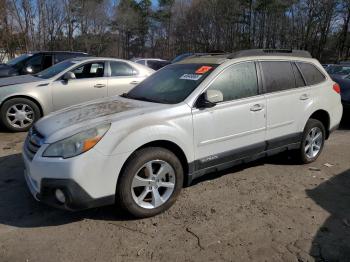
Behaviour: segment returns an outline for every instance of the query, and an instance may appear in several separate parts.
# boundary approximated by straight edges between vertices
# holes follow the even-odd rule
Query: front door
[[[266,108],[266,103],[264,95],[260,94],[258,82],[256,64],[253,62],[244,62],[229,66],[211,83],[208,89],[214,89],[223,92],[224,101],[211,108],[203,109],[194,108],[192,112],[193,116],[195,157],[197,159],[195,169],[198,170],[204,169],[263,152],[265,148]]]
[[[56,110],[73,105],[100,98],[107,97],[107,77],[105,77],[105,62],[89,62],[71,71],[75,74],[76,78],[68,81],[60,80],[54,82],[52,87],[53,101],[54,110]]]

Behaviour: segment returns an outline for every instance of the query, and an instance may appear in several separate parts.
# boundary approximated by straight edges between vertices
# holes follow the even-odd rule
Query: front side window
[[[114,76],[132,76],[137,74],[137,71],[135,70],[130,66],[126,63],[122,62],[110,62],[111,74],[112,78]]]
[[[297,64],[301,71],[308,86],[309,85],[314,85],[318,84],[322,82],[326,79],[324,75],[313,65],[309,63],[305,63],[299,62]]]
[[[43,56],[41,55],[34,55],[33,57],[29,59],[26,63],[26,66],[30,66],[38,68],[39,66],[40,68],[42,64],[42,60]]]
[[[228,101],[245,98],[258,95],[258,87],[256,67],[254,62],[247,62],[231,66],[223,71],[213,82],[208,89],[211,90],[218,90],[222,92],[224,101]]]
[[[261,66],[264,80],[264,85],[267,93],[269,93],[292,89],[296,87],[295,79],[291,63],[288,61],[265,61],[261,62]]]
[[[124,97],[139,100],[148,101],[158,103],[173,104],[180,103],[190,95],[206,77],[212,73],[217,66],[212,64],[172,64],[153,74],[142,82],[122,97]]]
[[[104,63],[102,62],[93,62],[95,63],[90,63],[84,64],[84,65],[77,68],[72,71],[75,75],[77,79],[93,78],[102,77],[104,76]]]

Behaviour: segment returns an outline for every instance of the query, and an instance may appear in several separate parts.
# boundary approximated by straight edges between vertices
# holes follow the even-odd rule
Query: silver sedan
[[[41,117],[51,112],[80,103],[105,97],[123,94],[131,89],[154,72],[154,70],[139,64],[129,61],[119,59],[82,57],[64,61],[49,68],[35,75],[29,75],[6,78],[0,80],[0,118],[1,122],[7,129],[18,132],[27,130]]]

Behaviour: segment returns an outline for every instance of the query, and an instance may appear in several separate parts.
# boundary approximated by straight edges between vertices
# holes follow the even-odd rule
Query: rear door
[[[260,66],[262,73],[264,87],[267,103],[267,128],[266,133],[267,149],[275,149],[285,145],[299,142],[301,138],[301,132],[299,122],[299,120],[303,118],[310,104],[313,103],[313,97],[311,93],[311,89],[307,87],[304,79],[301,74],[299,69],[294,62],[288,61],[260,61]]]
[[[56,110],[73,105],[96,99],[106,97],[107,95],[107,80],[105,66],[105,62],[101,61],[96,61],[83,64],[72,70],[76,77],[77,78],[68,81],[60,80],[53,82],[52,87],[53,101],[54,109]]]
[[[126,62],[118,61],[109,61],[110,69],[108,80],[108,96],[119,95],[127,92],[144,79],[144,77],[139,76],[139,72],[134,68]]]
[[[224,101],[211,108],[201,109],[193,108],[192,112],[193,116],[195,152],[196,156],[196,169],[199,170],[225,163],[248,156],[257,154],[265,149],[266,102],[264,95],[259,91],[258,76],[255,62],[242,62],[228,67],[209,85],[208,89],[218,90],[223,93]]]

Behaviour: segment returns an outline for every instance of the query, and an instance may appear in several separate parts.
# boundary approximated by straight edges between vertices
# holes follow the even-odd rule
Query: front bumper
[[[41,180],[41,188],[39,193],[26,169],[25,169],[24,175],[29,189],[35,199],[48,205],[58,208],[73,211],[81,210],[96,207],[114,204],[115,200],[114,195],[96,199],[92,198],[87,192],[74,181],[69,179],[49,179],[45,178]],[[59,189],[64,193],[66,201],[62,203],[57,200],[55,196],[55,190]]]
[[[58,208],[69,210],[78,210],[107,205],[114,204],[115,200],[115,192],[117,183],[118,175],[128,154],[123,155],[105,156],[98,151],[93,149],[83,154],[73,158],[68,159],[56,158],[46,158],[41,156],[45,148],[45,144],[32,156],[24,149],[22,154],[25,166],[24,176],[30,191],[36,200]],[[55,196],[56,189],[60,189],[65,195],[66,200],[64,204],[60,203]]]

